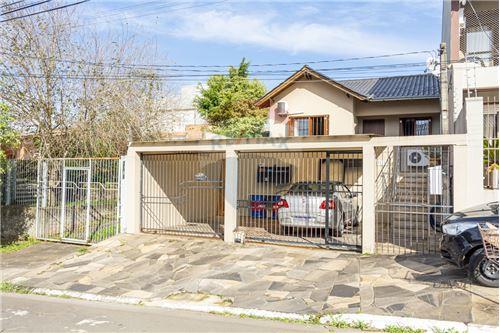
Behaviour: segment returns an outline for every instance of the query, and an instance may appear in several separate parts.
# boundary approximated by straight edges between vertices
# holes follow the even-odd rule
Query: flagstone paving
[[[9,275],[9,281],[32,287],[69,290],[103,295],[137,297],[149,300],[168,299],[210,302],[237,307],[299,313],[334,313],[357,312],[449,320],[498,325],[498,289],[487,288],[471,285],[463,271],[445,263],[437,256],[363,256],[358,253],[252,244],[228,244],[215,240],[144,235],[121,235],[91,247],[87,253],[74,255],[56,263]],[[25,255],[18,254],[19,266],[25,259]]]

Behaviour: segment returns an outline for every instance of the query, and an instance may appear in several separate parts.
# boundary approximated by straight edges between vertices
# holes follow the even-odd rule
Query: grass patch
[[[25,294],[29,294],[31,293],[33,289],[31,288],[13,284],[9,282],[2,281],[1,283],[0,281],[0,292],[13,293]]]
[[[4,245],[0,245],[0,253],[9,253],[16,252],[22,249],[26,248],[39,242],[39,241],[33,238],[27,238],[29,239],[17,241],[13,243]]]
[[[384,330],[384,332],[391,333],[425,333],[425,330],[421,329],[415,329],[410,327],[394,325],[389,325],[391,326],[387,326]]]
[[[433,333],[461,333],[461,332],[453,328],[442,329],[440,328],[434,328],[432,329]]]
[[[78,255],[80,256],[85,254],[88,253],[89,249],[88,247],[83,247],[78,250]]]

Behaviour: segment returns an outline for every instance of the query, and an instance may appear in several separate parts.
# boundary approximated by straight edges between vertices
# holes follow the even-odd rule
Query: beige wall
[[[386,136],[399,136],[399,117],[408,117],[433,116],[432,134],[440,134],[440,108],[439,99],[432,99],[397,101],[365,102],[359,100],[324,82],[312,81],[314,82],[296,82],[275,97],[272,101],[269,114],[269,128],[271,137],[287,137],[287,123],[291,117],[329,115],[329,135],[340,135],[362,133],[361,117],[375,119],[386,118]],[[289,117],[280,116],[276,114],[277,103],[281,101],[287,102],[288,106]],[[300,77],[299,81],[305,79]]]
[[[355,106],[355,116],[370,116],[393,115],[412,115],[419,114],[440,113],[440,106],[439,99],[422,99],[420,100],[387,101],[375,102],[368,102],[356,101]]]
[[[440,121],[440,115],[435,113],[433,114],[411,114],[399,116],[400,115],[390,116],[382,116],[362,117],[358,117],[358,124],[356,127],[356,133],[363,133],[363,119],[384,119],[385,123],[385,136],[400,136],[400,118],[409,118],[413,117],[417,118],[422,117],[430,117],[432,120],[431,130],[434,135],[440,134],[440,128],[441,130]]]
[[[329,135],[345,135],[354,134],[353,97],[348,95],[340,90],[333,87],[329,84],[315,80],[311,82],[296,82],[275,97],[272,101],[269,114],[269,119],[271,135],[279,137],[286,136],[288,117],[278,116],[275,111],[277,106],[277,102],[284,101],[288,103],[288,110],[290,114],[297,116],[329,115]],[[302,77],[297,80],[301,81],[306,79]]]

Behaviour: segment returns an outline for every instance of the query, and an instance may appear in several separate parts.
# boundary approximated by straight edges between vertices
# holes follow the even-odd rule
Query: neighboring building
[[[305,66],[257,101],[259,107],[270,109],[268,127],[270,137],[327,135],[376,134],[384,136],[403,136],[437,134],[441,134],[439,92],[439,79],[431,74],[426,74],[338,81]]]
[[[483,126],[483,141],[476,144],[484,146],[483,157],[483,181],[485,189],[498,189],[500,176],[498,141],[499,135],[499,85],[498,81],[499,61],[499,1],[446,0],[443,5],[441,73],[441,90],[448,93],[442,95],[443,123],[447,123],[448,127],[444,133],[466,133],[471,126],[468,122],[472,112],[482,114],[478,127]]]
[[[185,86],[181,88],[179,95],[168,103],[174,105],[169,107],[165,111],[162,121],[162,137],[172,140],[184,140],[201,139],[206,137],[206,133],[207,123],[198,111],[194,106],[193,102],[197,92],[197,86]]]
[[[498,1],[445,0],[443,6],[442,36],[443,50],[447,53],[442,62],[447,64],[444,72],[443,88],[447,89],[448,95],[443,97],[446,101],[443,110],[447,113],[449,133],[465,133],[465,108],[464,98],[469,97],[483,97],[484,113],[490,115],[485,117],[485,137],[498,137],[498,101],[499,93],[498,88],[499,42],[498,38],[499,24],[499,6]]]

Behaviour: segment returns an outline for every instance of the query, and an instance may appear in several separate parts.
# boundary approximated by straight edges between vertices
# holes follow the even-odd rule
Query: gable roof
[[[432,74],[421,74],[378,78],[374,78],[351,80],[344,80],[336,81],[321,73],[305,65],[298,71],[267,93],[256,102],[257,107],[264,107],[269,106],[270,99],[278,94],[291,85],[299,78],[304,75],[309,75],[345,92],[346,93],[363,101],[407,100],[418,99],[430,99],[439,98],[439,81],[437,77]]]
[[[328,84],[345,92],[361,100],[367,99],[364,96],[355,91],[348,87],[343,85],[338,82],[319,72],[314,70],[305,64],[301,69],[292,75],[277,86],[267,93],[256,102],[256,106],[261,107],[265,107],[270,98],[274,97],[292,84],[299,78],[304,75],[309,75],[315,79],[323,81]]]

